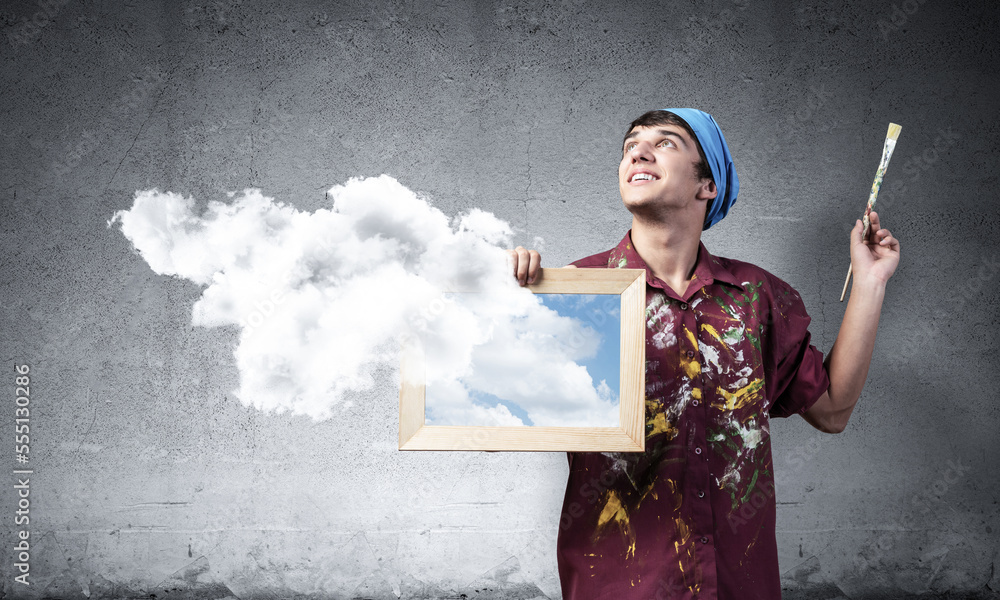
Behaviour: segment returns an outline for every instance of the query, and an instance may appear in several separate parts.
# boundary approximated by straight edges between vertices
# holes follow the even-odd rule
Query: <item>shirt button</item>
[[[695,449],[695,453],[700,455],[702,452],[701,448],[700,447],[696,447]]]
[[[708,542],[708,538],[706,537],[701,537],[700,541],[704,544],[707,544]]]
[[[686,303],[681,303],[680,305],[680,309],[683,310],[687,310],[688,308],[688,304]]]
[[[698,399],[694,399],[692,402],[692,403],[694,406],[698,406],[700,403]]]
[[[685,353],[688,358],[693,358],[695,354],[693,350],[689,350]]]
[[[701,498],[703,498],[705,495],[704,491],[699,491],[698,493],[698,497]]]

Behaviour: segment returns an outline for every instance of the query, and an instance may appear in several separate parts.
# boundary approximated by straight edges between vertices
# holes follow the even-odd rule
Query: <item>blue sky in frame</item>
[[[576,364],[586,368],[595,388],[604,380],[610,389],[614,405],[618,403],[620,380],[620,296],[616,294],[536,294],[541,304],[562,316],[576,320],[583,326],[593,330],[600,336],[600,343],[594,356],[577,360]],[[476,405],[490,408],[502,404],[526,425],[533,425],[526,410],[510,399],[504,399],[482,391],[469,389],[470,400]],[[433,386],[429,386],[427,390],[426,411],[428,417],[433,418],[434,411]],[[614,426],[618,423],[609,423],[605,426]]]
[[[580,321],[600,334],[601,340],[597,356],[576,362],[585,367],[596,385],[605,380],[612,391],[617,402],[620,386],[620,295],[616,294],[538,294],[542,304],[560,314]]]

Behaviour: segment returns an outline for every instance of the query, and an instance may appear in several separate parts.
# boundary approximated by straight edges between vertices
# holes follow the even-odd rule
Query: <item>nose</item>
[[[628,153],[633,163],[641,161],[650,161],[652,158],[651,145],[644,141],[637,141],[632,149]]]

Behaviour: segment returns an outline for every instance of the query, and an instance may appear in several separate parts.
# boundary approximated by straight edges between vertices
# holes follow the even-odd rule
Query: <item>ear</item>
[[[715,182],[711,179],[703,179],[696,195],[696,199],[701,199],[712,200],[717,196],[718,192]]]

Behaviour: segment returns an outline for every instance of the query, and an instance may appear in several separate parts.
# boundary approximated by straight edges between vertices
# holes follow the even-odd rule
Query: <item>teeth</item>
[[[643,180],[653,180],[653,176],[649,174],[643,173],[637,173],[639,174],[634,175],[632,179],[632,181]]]

